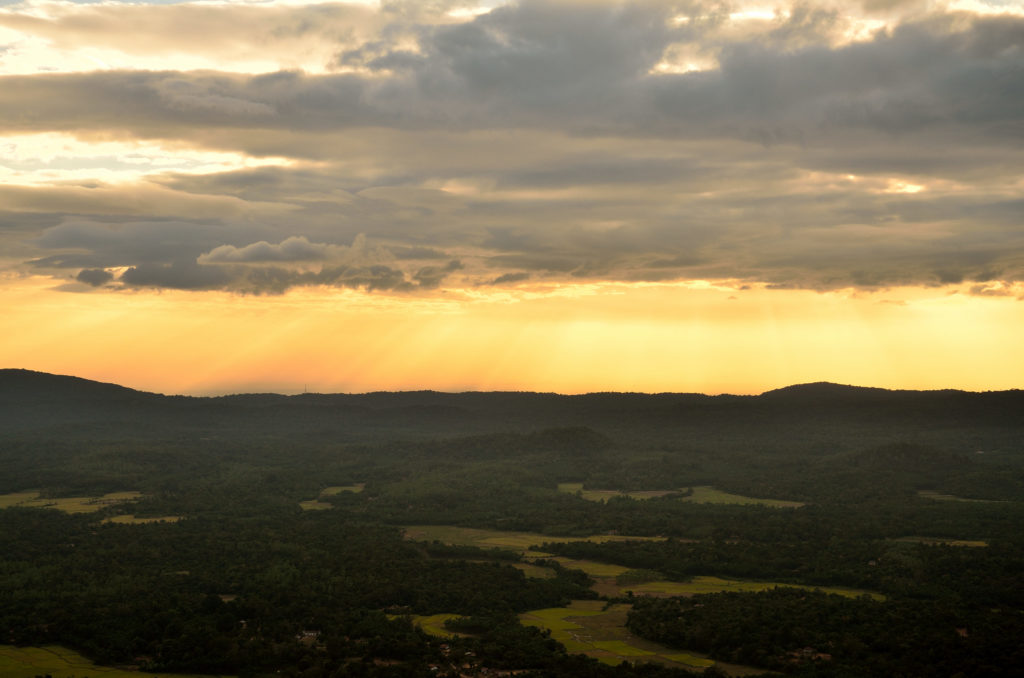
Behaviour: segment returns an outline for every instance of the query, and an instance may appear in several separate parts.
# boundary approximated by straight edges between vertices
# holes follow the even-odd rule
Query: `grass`
[[[105,523],[122,524],[142,524],[160,522],[177,522],[181,520],[181,516],[140,517],[132,515],[120,515],[106,518],[101,522]]]
[[[558,492],[573,494],[577,494],[586,500],[598,502],[604,502],[613,497],[628,497],[639,500],[644,500],[663,496],[681,491],[679,490],[665,490],[643,491],[626,492],[615,490],[605,490],[583,489],[583,483],[558,483]]]
[[[15,506],[33,508],[47,508],[59,510],[71,514],[95,512],[110,505],[134,501],[142,497],[141,492],[129,491],[109,493],[99,497],[69,497],[47,498],[41,497],[38,491],[27,491],[0,495],[0,508]]]
[[[952,539],[936,538],[913,536],[907,536],[892,539],[891,541],[911,543],[920,543],[934,545],[942,545],[966,547],[988,547],[988,542],[981,540],[968,540]]]
[[[300,502],[299,505],[302,510],[325,510],[332,509],[333,505],[329,503],[318,501],[320,500],[309,500]]]
[[[749,580],[732,580],[706,576],[698,576],[687,582],[656,581],[639,584],[631,587],[623,587],[623,589],[631,590],[636,594],[682,596],[710,593],[727,592],[757,592],[769,590],[779,587],[795,588],[812,591],[816,590],[851,598],[867,595],[876,600],[885,600],[885,595],[864,590],[841,587],[821,587]]]
[[[437,541],[453,545],[469,545],[484,548],[497,548],[517,551],[535,557],[543,557],[547,555],[531,549],[546,542],[564,542],[587,541],[599,543],[612,541],[651,540],[662,538],[650,537],[633,537],[618,535],[595,535],[587,537],[560,537],[535,533],[503,531],[440,525],[417,525],[405,527],[406,538],[421,541]]]
[[[919,490],[918,496],[934,500],[943,501],[978,503],[1003,503],[998,500],[991,500],[967,498],[948,494],[944,494],[929,490]]]
[[[783,500],[755,498],[723,492],[710,486],[694,486],[691,494],[683,498],[684,501],[696,503],[731,504],[748,505],[760,505],[772,508],[797,508],[803,506],[802,502]]]
[[[361,493],[365,487],[365,483],[359,483],[355,484],[342,486],[330,486],[321,490],[317,498],[299,502],[300,508],[304,510],[325,510],[332,509],[333,505],[327,502],[320,501],[323,497],[335,496],[345,492],[354,493]]]
[[[344,486],[331,486],[323,489],[320,493],[320,497],[338,495],[344,492],[355,493],[357,494],[363,492],[366,483],[358,483]]]
[[[613,605],[605,609],[603,601],[573,601],[569,607],[550,608],[530,611],[519,615],[522,624],[549,630],[552,638],[562,643],[570,653],[583,653],[611,666],[626,661],[651,662],[679,668],[706,668],[717,663],[702,655],[682,652],[637,637],[625,628],[626,615],[632,606],[624,604]],[[745,674],[756,670],[746,667],[717,664],[728,674]]]
[[[158,676],[154,673],[98,666],[79,654],[63,647],[53,645],[40,647],[19,647],[0,645],[0,678],[22,678],[48,674],[54,678],[86,678],[144,678]],[[159,676],[166,678],[177,676],[181,678],[214,678],[211,676],[200,677],[194,674],[171,674],[160,672]]]
[[[710,486],[697,486],[692,488],[692,493],[681,500],[697,503],[707,503],[753,505],[759,505],[775,508],[795,508],[805,505],[801,502],[784,500],[754,498],[729,493],[718,490]],[[639,500],[643,500],[678,493],[684,491],[683,489],[627,492],[613,490],[583,489],[583,483],[559,483],[558,492],[577,494],[584,499],[597,502],[606,502],[609,498],[626,496]]]
[[[445,613],[430,615],[412,615],[410,616],[413,623],[421,628],[427,634],[437,637],[446,638],[463,635],[449,630],[445,628],[444,623],[449,620],[461,618],[461,615]]]

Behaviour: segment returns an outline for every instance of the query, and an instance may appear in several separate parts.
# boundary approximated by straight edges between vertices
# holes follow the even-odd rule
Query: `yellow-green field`
[[[333,508],[333,505],[319,500],[325,497],[338,495],[344,492],[355,493],[361,493],[365,487],[364,483],[343,486],[333,486],[327,487],[321,490],[317,498],[311,500],[301,501],[299,504],[303,510],[325,510]]]
[[[628,497],[639,500],[644,500],[672,494],[682,490],[665,490],[643,491],[626,492],[615,490],[603,490],[583,489],[583,483],[559,483],[557,487],[559,492],[574,494],[578,494],[584,499],[591,501],[604,502],[611,498],[622,496]]]
[[[464,635],[449,630],[444,627],[444,623],[449,620],[461,618],[461,615],[445,613],[430,615],[410,615],[412,622],[423,630],[427,634],[437,637],[445,638]]]
[[[159,522],[177,522],[181,520],[181,516],[138,517],[131,515],[120,515],[106,518],[101,522],[105,523],[122,524],[143,524]]]
[[[132,491],[109,493],[99,497],[74,497],[44,498],[36,491],[26,491],[0,495],[0,508],[5,508],[13,506],[36,508],[48,508],[62,511],[71,514],[94,512],[111,505],[134,501],[142,497],[140,492]]]
[[[50,674],[53,678],[82,678],[89,676],[96,678],[146,678],[158,676],[153,673],[119,669],[95,665],[80,654],[59,646],[29,647],[19,647],[0,645],[0,678],[28,678],[33,676]],[[215,678],[211,676],[200,677],[194,674],[168,674],[162,672],[158,675],[165,678]]]
[[[970,540],[950,539],[910,536],[895,538],[890,541],[913,543],[969,547],[988,547],[988,542],[981,540]]]
[[[320,497],[338,495],[344,492],[355,493],[361,493],[365,487],[365,483],[359,483],[343,486],[331,486],[323,489],[320,493]]]
[[[795,508],[803,506],[802,502],[772,499],[755,498],[723,492],[710,486],[694,486],[691,494],[683,498],[683,501],[698,503],[732,504],[747,505],[760,505],[772,508]]]
[[[967,498],[954,495],[940,493],[928,490],[919,490],[917,496],[934,500],[943,501],[965,502],[978,503],[1002,503],[997,500],[991,500]]]
[[[818,590],[825,593],[836,594],[846,597],[855,598],[866,595],[876,600],[885,600],[885,595],[864,590],[841,587],[821,587],[772,582],[745,580],[732,580],[706,576],[698,576],[687,582],[656,581],[621,587],[625,590],[630,590],[639,595],[658,595],[685,596],[698,594],[724,592],[758,592],[781,587],[796,588],[806,590]]]
[[[404,527],[406,538],[419,541],[437,541],[453,545],[470,545],[485,548],[496,548],[526,552],[546,542],[564,542],[587,541],[602,543],[610,541],[654,540],[662,539],[657,537],[641,537],[618,535],[595,535],[587,537],[560,537],[535,533],[491,530],[441,525],[416,525]],[[532,552],[527,555],[542,557],[548,555],[541,552]]]
[[[801,502],[784,500],[755,498],[723,492],[710,486],[697,486],[692,488],[692,493],[681,500],[697,503],[708,503],[754,505],[761,505],[773,508],[795,508],[805,505]],[[613,497],[626,496],[640,500],[655,498],[684,491],[683,489],[627,492],[611,490],[583,489],[583,483],[560,483],[557,488],[562,493],[577,494],[584,499],[597,502],[604,502]]]
[[[682,652],[637,637],[625,628],[626,616],[631,606],[623,604],[612,605],[606,610],[602,601],[573,601],[569,607],[534,610],[518,615],[522,624],[550,630],[552,638],[562,643],[570,653],[582,653],[595,658],[604,663],[616,665],[624,661],[641,661],[692,669],[702,669],[716,664],[713,660],[701,655]],[[731,675],[740,675],[757,671],[748,667],[718,666]]]
[[[299,506],[304,510],[325,510],[332,509],[333,505],[329,503],[318,501],[320,500],[307,500],[299,503]]]

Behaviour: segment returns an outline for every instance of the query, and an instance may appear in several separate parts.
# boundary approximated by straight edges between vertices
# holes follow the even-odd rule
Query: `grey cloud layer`
[[[520,2],[459,24],[418,23],[415,14],[389,10],[370,36],[340,40],[333,65],[354,71],[316,76],[290,72],[251,76],[204,72],[112,72],[0,78],[0,115],[9,131],[64,131],[181,140],[204,147],[310,160],[294,167],[161,177],[158,193],[183,196],[180,214],[148,214],[144,203],[105,213],[80,186],[63,192],[65,222],[21,243],[34,250],[37,269],[82,269],[78,280],[89,285],[134,285],[279,291],[296,285],[328,284],[401,291],[436,288],[448,280],[501,285],[548,278],[643,280],[719,277],[815,288],[1024,279],[1024,154],[1024,18],[920,13],[869,40],[834,46],[850,21],[833,6],[802,4],[764,29],[723,31],[729,7],[697,3]],[[679,44],[718,63],[715,68],[693,73],[653,73],[652,69]],[[869,2],[866,9],[884,13],[915,4]],[[101,272],[119,267],[127,271],[107,279]]]

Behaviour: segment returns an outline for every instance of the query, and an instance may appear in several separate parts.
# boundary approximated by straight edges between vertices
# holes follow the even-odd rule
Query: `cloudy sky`
[[[0,0],[0,365],[74,374],[169,393],[216,393],[246,390],[512,389],[575,392],[606,390],[754,393],[791,383],[822,380],[886,387],[994,389],[1024,387],[1024,0],[920,0],[800,1],[417,0],[310,4],[298,0],[173,2]]]

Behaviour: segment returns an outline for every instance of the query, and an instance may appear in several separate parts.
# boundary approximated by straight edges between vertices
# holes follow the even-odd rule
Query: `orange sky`
[[[896,289],[881,293],[739,290],[703,284],[632,285],[606,284],[547,290],[541,295],[524,291],[467,295],[452,290],[435,298],[386,298],[355,291],[309,289],[272,298],[173,291],[102,295],[56,293],[40,279],[7,286],[0,294],[0,353],[6,365],[74,375],[165,393],[203,394],[253,391],[363,392],[373,390],[533,390],[572,393],[613,390],[656,392],[756,393],[788,384],[819,380],[895,388],[1009,389],[1024,383],[1018,337],[1004,331],[1007,325],[1024,326],[1024,306],[1010,297],[980,297],[954,293],[953,289]]]
[[[1024,154],[1021,142],[1024,4],[1002,0],[847,2],[839,0],[468,0],[456,2],[161,0],[9,0],[0,6],[0,365],[76,375],[165,393],[507,389],[577,392],[605,390],[753,393],[812,380],[897,388],[1003,389],[1024,387]]]

